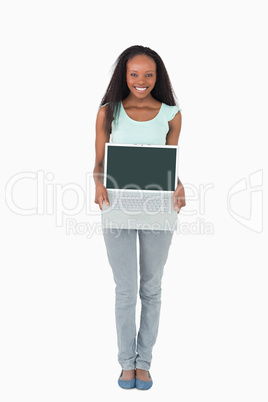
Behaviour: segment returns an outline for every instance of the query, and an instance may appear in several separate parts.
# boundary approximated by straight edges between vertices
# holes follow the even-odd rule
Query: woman
[[[153,383],[149,370],[151,366],[152,352],[157,336],[159,323],[161,299],[161,283],[163,272],[172,238],[173,230],[165,231],[161,230],[157,232],[139,229],[122,229],[118,231],[103,231],[108,259],[112,269],[116,287],[116,299],[115,308],[118,350],[118,360],[122,369],[118,382],[120,387],[127,388],[150,389]],[[159,55],[148,47],[138,46],[132,46],[121,53],[116,62],[112,77],[101,103],[96,120],[96,156],[94,172],[94,178],[96,187],[95,200],[102,211],[103,201],[109,206],[108,193],[101,180],[103,169],[105,143],[111,141],[115,143],[136,144],[134,143],[177,145],[181,128],[181,113],[176,104],[171,84],[164,64]],[[135,314],[138,288],[137,281],[137,264],[136,241],[138,234],[140,245],[140,289],[141,307],[140,328],[136,338]],[[184,189],[179,179],[173,195],[174,206],[179,214],[181,207],[185,206],[185,198]]]

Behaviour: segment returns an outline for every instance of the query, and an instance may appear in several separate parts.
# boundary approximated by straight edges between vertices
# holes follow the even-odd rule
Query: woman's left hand
[[[185,195],[184,187],[183,186],[181,182],[179,180],[179,182],[176,189],[173,194],[173,199],[174,209],[177,209],[177,213],[179,213],[181,208],[185,206],[186,206]]]

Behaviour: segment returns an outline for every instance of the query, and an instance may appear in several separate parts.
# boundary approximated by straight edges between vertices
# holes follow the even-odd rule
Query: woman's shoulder
[[[110,105],[107,104],[100,106],[98,110],[96,119],[98,120],[96,121],[101,123],[99,124],[103,124],[106,119],[107,114],[107,110],[109,106]]]
[[[102,119],[105,119],[107,115],[107,113],[110,115],[112,109],[113,120],[119,116],[121,107],[121,102],[117,102],[117,104],[113,105],[113,108],[111,108],[111,104],[109,103],[110,102],[106,103],[99,108],[97,116]]]
[[[109,102],[105,103],[105,104],[100,106],[100,108],[107,107],[108,104],[109,106]]]
[[[107,103],[105,104],[100,106],[98,112],[98,116],[103,117],[105,116],[109,107],[109,103]]]
[[[109,107],[109,103],[105,103],[105,104],[100,106],[99,111],[103,111],[102,112],[107,110]]]
[[[171,106],[163,102],[163,108],[165,112],[167,120],[169,121],[173,119],[177,113],[181,111],[181,108],[179,106],[175,105]]]

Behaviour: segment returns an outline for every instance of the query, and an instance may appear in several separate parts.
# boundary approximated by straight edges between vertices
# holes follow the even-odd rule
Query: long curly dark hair
[[[120,109],[120,102],[127,97],[130,91],[126,82],[126,63],[136,55],[145,55],[155,60],[157,71],[157,77],[156,82],[151,94],[155,99],[168,105],[173,106],[177,104],[176,100],[176,96],[174,92],[165,66],[160,56],[153,50],[148,47],[137,45],[135,45],[128,48],[121,53],[114,64],[113,69],[113,73],[109,84],[105,94],[101,102],[100,107],[106,104],[109,104],[107,108],[106,118],[104,122],[106,132],[110,135],[111,125],[115,115],[118,118]]]

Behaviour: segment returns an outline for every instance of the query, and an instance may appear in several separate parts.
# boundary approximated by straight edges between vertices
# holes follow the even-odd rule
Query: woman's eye
[[[139,76],[135,73],[131,73],[130,75],[134,77],[135,77]],[[154,75],[152,73],[148,73],[147,75],[146,73],[146,76],[151,77]]]

